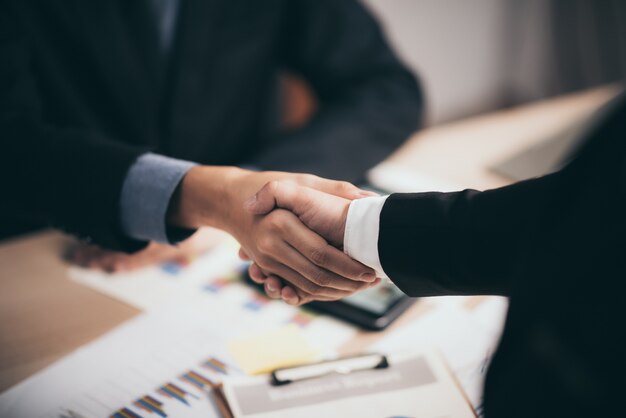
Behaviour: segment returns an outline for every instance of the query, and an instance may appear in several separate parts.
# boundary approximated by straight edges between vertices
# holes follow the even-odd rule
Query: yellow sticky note
[[[228,348],[240,367],[248,374],[261,374],[270,372],[276,368],[287,367],[317,360],[318,356],[318,351],[310,345],[303,335],[299,327],[293,323],[281,328],[233,341],[228,344]]]

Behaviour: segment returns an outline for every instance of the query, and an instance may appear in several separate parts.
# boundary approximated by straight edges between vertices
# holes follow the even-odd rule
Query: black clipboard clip
[[[389,368],[389,363],[386,356],[381,354],[366,354],[346,357],[314,363],[284,368],[276,369],[271,374],[270,383],[274,386],[280,386],[295,382],[322,377],[331,374],[348,374],[364,370],[381,369]]]

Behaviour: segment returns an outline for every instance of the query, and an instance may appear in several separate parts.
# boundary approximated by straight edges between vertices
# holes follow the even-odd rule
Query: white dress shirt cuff
[[[388,196],[371,197],[355,200],[351,202],[348,212],[344,236],[344,252],[352,258],[374,269],[380,278],[389,278],[384,272],[380,262],[378,250],[378,242],[380,215],[385,202]]]

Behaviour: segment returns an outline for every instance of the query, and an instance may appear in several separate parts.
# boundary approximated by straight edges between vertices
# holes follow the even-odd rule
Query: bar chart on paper
[[[229,351],[229,342],[255,334],[267,332],[289,326],[298,331],[314,351],[322,355],[332,355],[338,347],[354,335],[354,328],[333,319],[272,300],[242,283],[242,274],[245,267],[236,257],[237,248],[228,242],[203,255],[148,268],[132,273],[109,274],[72,268],[69,275],[74,280],[146,311],[142,314],[80,349],[0,396],[0,417],[25,418],[70,418],[113,417],[117,418],[200,417],[220,416],[210,393],[214,386],[228,376],[236,376],[242,373]]]
[[[276,326],[293,323],[302,328],[310,340],[315,343],[323,342],[320,351],[326,354],[346,341],[354,334],[355,330],[351,327],[325,316],[315,314],[305,309],[298,309],[272,300],[245,285],[242,279],[247,264],[241,262],[237,255],[239,247],[231,237],[205,254],[172,261],[135,272],[110,274],[74,268],[68,273],[73,280],[144,310],[156,309],[166,303],[176,303],[188,304],[191,298],[201,304],[220,305],[223,310],[219,317],[235,321],[241,318],[252,319],[259,323],[270,324]]]
[[[142,315],[128,322],[94,343],[86,346],[40,373],[40,374],[0,396],[0,416],[39,418],[44,417],[56,418],[107,417],[124,418],[169,417],[220,417],[210,394],[212,388],[226,376],[241,374],[226,351],[224,342],[239,332],[243,331],[250,325],[226,326],[215,319],[218,312],[209,308],[199,308],[197,304],[186,308],[178,307]],[[38,402],[24,402],[30,397]]]
[[[228,350],[228,342],[243,336],[266,332],[289,325],[297,328],[310,345],[326,356],[355,333],[353,328],[332,319],[268,299],[254,290],[243,285],[237,278],[241,273],[233,272],[227,280],[220,276],[208,279],[199,285],[199,291],[187,293],[185,304],[175,303],[159,309],[152,309],[81,349],[6,393],[0,396],[0,416],[38,418],[135,417],[203,417],[220,416],[209,394],[212,387],[227,376],[236,376],[242,374]],[[200,290],[225,281],[230,283],[216,292]],[[27,398],[36,398],[38,402],[26,402]]]
[[[230,275],[234,274],[245,265],[237,256],[238,244],[231,238],[226,238],[223,242],[206,252],[182,257],[159,264],[128,272],[110,273],[96,270],[74,267],[68,270],[69,277],[74,281],[115,298],[142,310],[150,310],[175,301],[184,302],[188,294],[199,291],[198,285],[205,282],[209,278],[219,277],[228,280]],[[228,285],[227,281],[223,283],[215,282],[215,291],[219,290],[220,285]]]

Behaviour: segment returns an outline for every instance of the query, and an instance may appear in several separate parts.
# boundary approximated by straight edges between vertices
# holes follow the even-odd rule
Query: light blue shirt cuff
[[[166,217],[170,201],[180,182],[189,170],[197,164],[151,153],[146,153],[139,157],[129,170],[123,183],[120,202],[120,210],[122,229],[126,235],[138,240],[150,240],[165,243],[171,243],[188,237],[194,231],[168,230]]]

